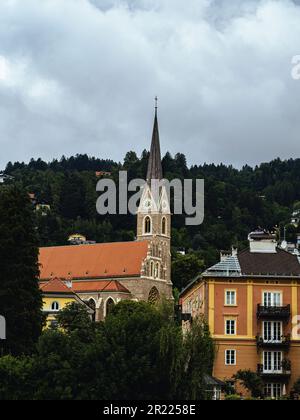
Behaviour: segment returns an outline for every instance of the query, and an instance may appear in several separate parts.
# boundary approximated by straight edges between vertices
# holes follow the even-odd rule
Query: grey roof
[[[216,378],[206,374],[204,374],[204,381],[206,385],[211,386],[217,386],[224,387],[225,385],[226,384],[222,381]]]
[[[159,135],[159,131],[157,113],[157,107],[155,110],[155,115],[153,131],[151,148],[149,160],[148,165],[147,178],[147,182],[151,184],[151,180],[159,180],[163,179],[163,174],[161,158],[160,142]]]
[[[235,277],[241,276],[241,269],[238,258],[237,256],[229,256],[224,259],[224,260],[209,268],[203,273],[203,276],[219,276],[223,277],[225,276],[232,277],[237,276]]]

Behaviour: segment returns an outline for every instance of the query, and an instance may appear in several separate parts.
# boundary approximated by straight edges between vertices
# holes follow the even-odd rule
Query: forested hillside
[[[188,167],[184,154],[177,154],[174,158],[168,153],[163,160],[163,167],[166,178],[205,178],[205,220],[203,225],[195,227],[185,227],[184,217],[174,217],[172,243],[174,250],[179,249],[196,252],[204,261],[205,266],[216,262],[220,249],[229,249],[233,244],[241,248],[245,246],[249,231],[259,226],[269,228],[279,224],[288,224],[293,207],[300,199],[300,159],[284,161],[278,159],[253,168],[246,166],[239,170],[230,166],[209,164]],[[110,171],[113,179],[117,180],[119,169],[127,170],[130,178],[144,178],[147,166],[148,154],[145,150],[140,159],[133,151],[127,154],[122,164],[107,160],[96,159],[83,154],[46,163],[41,160],[31,160],[30,164],[18,163],[8,163],[5,173],[13,177],[13,181],[19,184],[30,193],[34,193],[38,203],[50,204],[52,210],[46,215],[37,212],[37,222],[40,245],[45,246],[66,244],[69,234],[80,233],[90,239],[98,242],[134,240],[136,230],[136,221],[134,216],[112,216],[102,217],[96,214],[95,204],[97,199],[96,186],[97,180],[96,171]],[[294,239],[295,230],[291,225],[288,229],[289,239]]]

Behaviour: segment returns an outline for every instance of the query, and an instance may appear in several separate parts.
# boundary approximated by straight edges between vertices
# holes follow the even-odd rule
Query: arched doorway
[[[150,290],[148,300],[149,303],[154,305],[155,304],[159,301],[160,297],[158,289],[155,287],[154,287]]]
[[[115,304],[114,300],[111,298],[109,298],[106,303],[106,316],[109,315],[113,308],[114,308]]]

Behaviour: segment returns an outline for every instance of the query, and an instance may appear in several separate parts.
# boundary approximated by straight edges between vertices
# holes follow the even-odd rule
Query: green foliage
[[[187,337],[183,337],[180,325],[176,324],[172,306],[166,300],[157,306],[142,302],[123,301],[114,308],[104,323],[96,324],[91,328],[91,321],[75,308],[68,307],[59,319],[61,329],[47,330],[40,337],[35,354],[26,358],[15,358],[11,356],[0,358],[0,399],[69,400],[128,400],[195,399],[206,397],[203,376],[211,371],[213,345],[204,322],[196,322]],[[70,314],[75,311],[81,322],[75,319],[73,327]],[[81,332],[85,328],[90,330],[89,341]]]
[[[179,382],[179,398],[183,396],[185,399],[192,400],[202,400],[207,398],[206,392],[206,386],[204,380],[204,375],[211,375],[212,373],[215,354],[215,346],[210,334],[208,326],[204,318],[200,317],[194,320],[190,329],[186,334],[183,345],[182,362],[183,370],[180,374],[181,379]]]
[[[38,245],[36,236],[35,223],[31,206],[27,194],[16,186],[0,187],[0,302],[1,314],[6,318],[7,326],[7,340],[2,341],[0,345],[0,353],[17,355],[28,354],[32,351],[41,332],[43,323],[42,306],[42,299],[38,284]]]
[[[282,227],[290,222],[290,216],[294,203],[297,210],[300,199],[300,159],[283,161],[278,159],[254,168],[246,166],[239,170],[230,166],[209,164],[188,167],[184,155],[178,154],[173,158],[168,152],[163,159],[163,167],[166,178],[192,179],[205,178],[205,221],[204,225],[185,227],[185,216],[173,216],[172,243],[174,251],[181,249],[196,251],[207,267],[213,264],[218,260],[220,250],[230,248],[232,244],[241,248],[246,247],[248,233],[259,226],[270,229],[277,225]],[[68,159],[64,157],[59,161],[55,160],[47,164],[40,159],[32,161],[27,165],[23,163],[7,164],[6,172],[14,177],[14,182],[20,185],[29,192],[35,193],[38,201],[51,205],[51,212],[46,216],[37,216],[39,242],[41,246],[62,245],[66,244],[69,235],[78,232],[97,242],[104,242],[133,240],[136,233],[136,220],[134,216],[99,216],[96,212],[95,204],[97,200],[95,171],[109,171],[113,180],[118,181],[118,171],[125,168],[128,172],[129,179],[145,177],[147,168],[148,152],[144,151],[140,159],[134,151],[127,154],[123,166],[111,161],[92,158],[85,155],[78,155]],[[294,232],[288,230],[288,239],[294,239]]]
[[[234,379],[240,381],[245,388],[250,392],[253,398],[261,398],[263,395],[263,382],[261,378],[256,374],[258,373],[253,372],[250,370],[239,370],[235,376],[234,374]]]
[[[293,386],[293,392],[299,395],[300,395],[300,378],[298,379],[297,380]]]
[[[232,395],[227,395],[225,398],[225,400],[232,401],[242,400],[242,397],[240,395],[234,394],[230,394]]]
[[[90,316],[88,312],[88,308],[76,302],[68,303],[65,308],[60,311],[56,317],[58,327],[62,329],[65,333],[70,334],[77,334],[82,341],[88,341],[92,340],[94,331],[95,325],[92,321]]]
[[[186,255],[182,255],[177,253],[173,256],[172,265],[172,279],[174,287],[178,289],[178,290],[182,290],[192,279],[201,274],[204,268],[204,262],[198,255],[194,253],[190,253]]]

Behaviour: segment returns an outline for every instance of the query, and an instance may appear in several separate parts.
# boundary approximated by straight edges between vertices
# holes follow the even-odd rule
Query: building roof
[[[297,256],[283,250],[277,247],[276,253],[252,253],[248,249],[241,252],[238,255],[239,262],[241,267],[242,275],[263,275],[276,276],[291,277],[300,276],[300,265]]]
[[[160,145],[159,132],[157,113],[157,106],[155,110],[155,115],[152,140],[150,155],[148,165],[147,178],[147,182],[151,184],[151,180],[161,180],[163,177],[163,173],[162,166]]]
[[[280,248],[276,248],[276,252],[272,253],[252,252],[248,249],[240,252],[235,256],[229,256],[219,263],[207,269],[203,275],[207,277],[212,276],[226,277],[253,276],[289,277],[296,277],[300,276],[300,262],[297,256],[285,251]]]
[[[204,275],[219,276],[223,277],[224,276],[231,276],[235,277],[241,275],[241,269],[238,257],[236,255],[234,256],[229,256],[227,257],[222,261],[211,267],[205,271]]]
[[[46,294],[47,293],[67,294],[74,294],[73,290],[72,289],[67,287],[63,281],[57,278],[55,278],[45,283],[40,283],[40,288],[42,292]]]
[[[147,256],[148,248],[148,241],[141,241],[139,242],[129,242],[86,245],[40,248],[39,256],[40,272],[40,280],[47,280],[56,277],[66,279],[92,279],[130,277],[140,276],[143,262]]]
[[[73,282],[73,290],[77,292],[77,293],[100,292],[105,292],[122,293],[131,294],[131,292],[124,286],[119,282],[115,280],[107,281],[108,280],[104,280],[100,281],[84,281],[80,282],[80,281]]]

